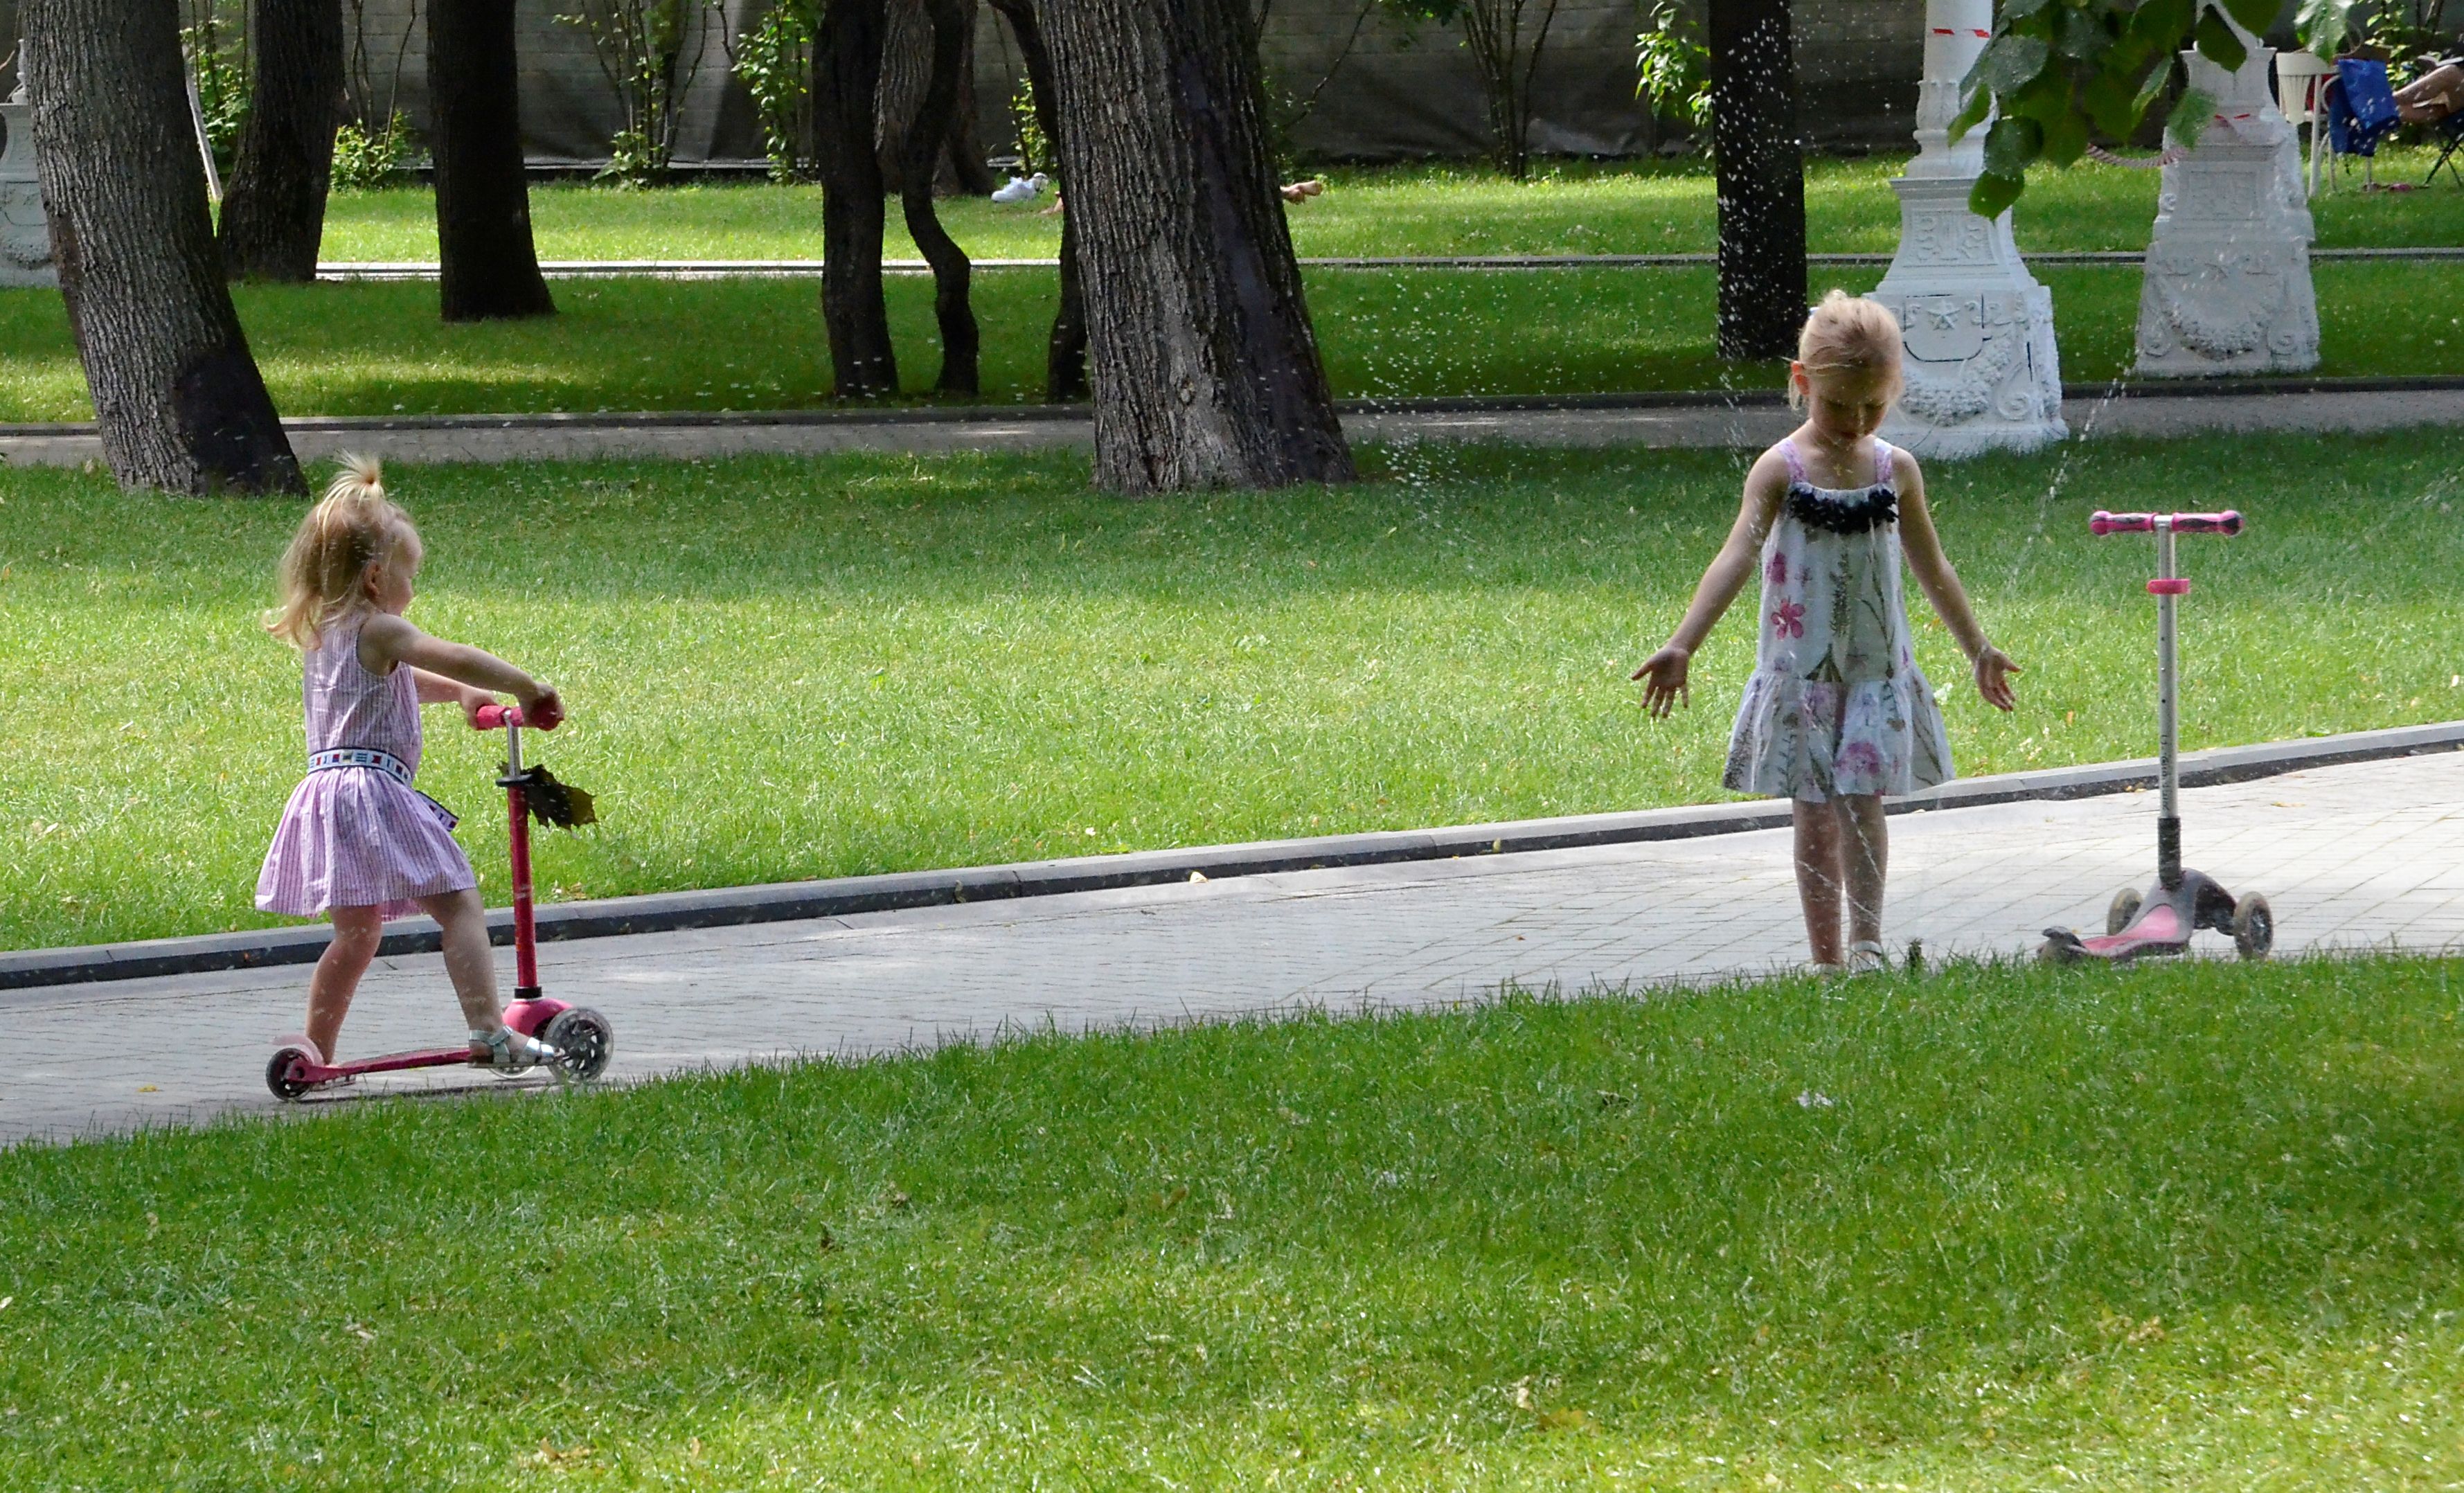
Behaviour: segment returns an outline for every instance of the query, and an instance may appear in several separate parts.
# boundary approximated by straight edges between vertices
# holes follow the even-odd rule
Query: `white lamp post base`
[[[1989,221],[1969,210],[1968,196],[1982,169],[1982,127],[1953,143],[1947,130],[1960,108],[1960,84],[1986,46],[1992,23],[1992,0],[1927,0],[1925,72],[1917,106],[1918,155],[1891,185],[1901,199],[1903,231],[1892,264],[1872,297],[1895,311],[1903,328],[1905,389],[1881,429],[1882,437],[1920,455],[1962,457],[1992,450],[2029,450],[2065,437],[2050,291],[2031,276],[2015,249],[2008,212]]]
[[[5,142],[0,142],[0,288],[57,288],[58,282],[35,165],[29,105],[22,75],[13,97],[0,104],[0,131],[5,131]],[[16,52],[21,60],[25,54],[22,42]]]
[[[1881,428],[1882,437],[1922,456],[1963,457],[1993,450],[2031,450],[2066,436],[2050,291],[2030,275],[2014,248],[2008,213],[1989,222],[1968,209],[1967,198],[1973,177],[1909,177],[1891,183],[1903,202],[1903,236],[1892,265],[1871,296],[1896,312],[1903,327],[1905,389]]]
[[[2272,98],[2267,81],[2273,52],[2243,33],[2251,55],[2240,70],[2230,75],[2193,51],[2183,54],[2192,86],[2215,99],[2215,114],[2196,147],[2163,165],[2158,211],[2145,261],[2134,373],[2155,377],[2301,371],[2319,362],[2319,325],[2307,250],[2314,235],[2295,134]]]

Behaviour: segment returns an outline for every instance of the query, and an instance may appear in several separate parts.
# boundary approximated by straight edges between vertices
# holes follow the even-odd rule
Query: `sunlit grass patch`
[[[816,408],[832,403],[816,286],[798,280],[671,281],[558,281],[559,315],[530,321],[447,325],[436,319],[435,286],[396,282],[236,288],[239,310],[276,406],[286,413],[357,416]],[[1784,382],[1780,364],[1721,360],[1714,347],[1716,281],[1708,268],[1626,268],[1562,271],[1329,270],[1308,272],[1311,315],[1335,395],[1359,400],[1735,389],[1768,395]],[[2335,263],[2316,267],[2324,377],[2464,374],[2464,264]],[[55,292],[0,290],[0,336],[11,352],[0,374],[0,422],[91,419],[76,347]],[[2054,294],[2063,375],[2074,383],[2100,384],[2128,371],[2142,279],[2136,266],[2055,266],[2038,271]],[[1045,349],[1056,289],[1048,270],[990,271],[975,279],[974,301],[983,334],[981,401],[994,406],[1044,399]],[[890,280],[889,302],[906,397],[929,402],[940,366],[927,279]],[[1865,291],[1881,277],[1879,267],[1815,267],[1812,288]]]
[[[539,840],[541,881],[561,898],[1647,806],[1715,799],[1730,714],[1754,648],[1742,611],[1697,660],[1695,709],[1656,727],[1639,718],[1625,673],[1665,636],[1735,511],[1740,454],[1422,448],[1368,455],[1375,479],[1353,487],[1125,503],[1089,494],[1080,458],[891,458],[398,469],[393,477],[429,540],[417,620],[526,663],[568,691],[576,718],[541,746],[554,768],[601,795],[601,825]],[[1972,774],[2144,755],[2151,749],[2152,628],[2145,542],[2086,537],[2086,513],[2169,503],[2241,507],[2253,529],[2237,540],[2188,543],[2183,741],[2189,749],[2464,715],[2453,579],[2464,566],[2457,478],[2464,436],[2414,432],[2329,442],[2291,435],[2087,445],[1936,469],[1934,504],[1988,629],[2028,668],[2015,717],[1982,708],[1947,636],[1914,598],[1919,659],[1944,693],[1959,767]],[[256,629],[296,503],[124,496],[99,476],[0,472],[0,947],[65,944],[261,925],[249,901],[261,850],[300,767],[297,663]],[[491,782],[497,747],[433,714],[422,785],[469,816],[461,833],[493,897],[507,885]]]
[[[1575,1000],[1515,998],[1468,1013],[1242,1023],[1145,1036],[1034,1037],[890,1061],[693,1076],[621,1092],[369,1107],[0,1156],[0,1479],[12,1487],[957,1486],[1932,1488],[2442,1486],[2462,1477],[2464,1010],[2454,961],[2387,959],[2058,971],[1956,967],[1922,980],[1801,981]]]
[[[1530,181],[1516,183],[1485,166],[1450,163],[1309,170],[1328,182],[1326,194],[1287,210],[1297,252],[1305,256],[1710,252],[1716,244],[1716,196],[1707,160],[1545,164]],[[775,259],[820,258],[820,188],[744,182],[630,192],[573,184],[533,184],[530,198],[538,247],[543,259]],[[2083,163],[2065,169],[2036,169],[2013,220],[2023,252],[2144,249],[2155,212],[2158,172]],[[1903,155],[1812,159],[1806,165],[1809,244],[1816,252],[1890,253],[1899,239],[1900,206],[1887,182],[1906,165]],[[2447,245],[2464,242],[2464,192],[2449,187],[2396,196],[2345,189],[2322,192],[2311,202],[2322,247]],[[424,187],[333,195],[320,256],[328,260],[431,261],[436,257],[433,197]],[[1003,207],[970,199],[943,199],[936,210],[969,254],[985,259],[1056,256],[1062,221],[1034,206]],[[2415,146],[2382,145],[2376,170],[2381,182],[2420,180],[2435,156]],[[918,254],[894,211],[886,231],[886,256],[913,260]]]

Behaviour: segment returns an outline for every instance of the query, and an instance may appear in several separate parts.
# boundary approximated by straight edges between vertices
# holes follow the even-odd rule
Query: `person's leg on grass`
[[[1882,935],[1882,911],[1888,855],[1886,819],[1879,795],[1841,795],[1834,800],[1841,828],[1843,865],[1848,904],[1850,944],[1871,943],[1880,949]]]
[[[336,1061],[339,1034],[361,979],[376,955],[381,937],[382,909],[374,907],[330,908],[328,915],[334,930],[332,940],[313,970],[309,998],[306,1033],[329,1064]]]
[[[1840,815],[1832,802],[1793,799],[1794,867],[1812,958],[1817,965],[1838,965],[1842,960],[1841,931],[1843,877]]]

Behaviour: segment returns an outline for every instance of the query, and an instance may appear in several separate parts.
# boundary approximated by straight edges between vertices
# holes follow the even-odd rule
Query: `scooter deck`
[[[2151,902],[2131,925],[2119,933],[2084,937],[2068,929],[2046,928],[2047,953],[2064,962],[2092,958],[2122,964],[2146,955],[2178,955],[2189,949],[2189,934],[2176,910],[2168,902]]]
[[[293,1080],[308,1087],[321,1087],[370,1074],[455,1065],[488,1068],[488,1064],[473,1060],[468,1043],[454,1047],[414,1050],[340,1064],[298,1061],[290,1069]],[[536,1036],[555,1016],[569,1008],[567,1002],[544,999],[511,1002],[505,1009],[505,1023],[526,1036]],[[305,1035],[286,1039],[283,1047],[314,1052],[314,1045]]]

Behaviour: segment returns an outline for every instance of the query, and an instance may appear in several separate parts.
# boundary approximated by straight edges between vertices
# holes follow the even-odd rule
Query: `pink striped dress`
[[[477,879],[451,832],[454,816],[410,785],[421,756],[422,735],[412,670],[401,665],[385,676],[369,672],[358,658],[364,611],[325,626],[319,646],[304,652],[303,702],[311,770],[289,800],[262,867],[255,900],[260,910],[298,916],[318,915],[333,908],[381,907],[386,918],[417,911],[415,899],[474,887]]]

